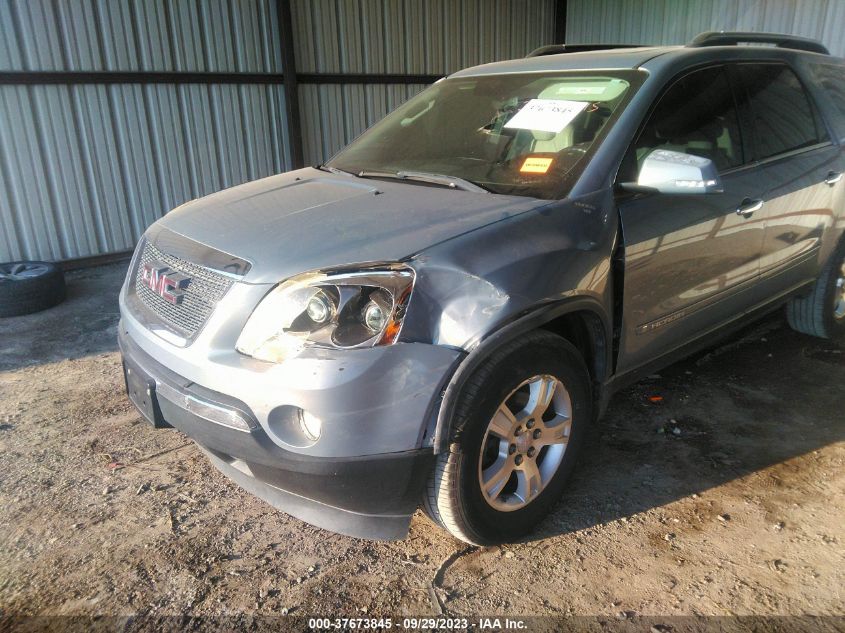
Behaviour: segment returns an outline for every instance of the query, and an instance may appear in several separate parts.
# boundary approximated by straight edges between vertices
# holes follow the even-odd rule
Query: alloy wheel
[[[567,447],[571,431],[572,402],[568,391],[560,380],[550,375],[536,375],[523,382],[504,399],[489,422],[481,446],[478,474],[482,495],[489,505],[500,511],[512,511],[521,509],[533,501],[542,491],[558,470]]]
[[[48,271],[48,267],[43,264],[36,262],[19,262],[21,263],[4,264],[0,264],[0,279],[18,280],[36,277],[43,275]]]

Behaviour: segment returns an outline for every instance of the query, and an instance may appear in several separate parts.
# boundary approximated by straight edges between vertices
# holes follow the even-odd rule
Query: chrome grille
[[[163,322],[187,338],[193,337],[204,325],[218,303],[230,288],[233,282],[229,277],[206,268],[160,251],[149,242],[145,242],[135,270],[134,291],[140,302]],[[174,270],[191,278],[185,290],[184,298],[180,304],[173,304],[168,302],[141,282],[141,272],[145,264],[154,261],[161,262]]]

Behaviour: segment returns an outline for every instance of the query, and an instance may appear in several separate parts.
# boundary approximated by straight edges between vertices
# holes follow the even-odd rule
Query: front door
[[[751,306],[750,293],[745,292],[758,275],[763,238],[763,221],[755,214],[766,188],[760,167],[746,164],[747,148],[742,139],[736,103],[725,68],[717,65],[692,72],[673,83],[661,98],[633,146],[620,173],[620,179],[635,180],[639,164],[653,149],[666,149],[709,158],[718,166],[725,192],[717,194],[623,194],[618,203],[624,238],[623,318],[618,369],[620,373],[633,369],[719,326]]]

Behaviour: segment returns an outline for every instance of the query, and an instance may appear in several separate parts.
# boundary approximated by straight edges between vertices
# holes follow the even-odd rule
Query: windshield
[[[466,181],[493,192],[550,199],[565,196],[583,169],[588,159],[641,82],[642,74],[636,71],[592,71],[496,75],[442,80],[407,102],[363,134],[329,162],[329,167],[369,177],[386,177],[400,173],[443,175]]]

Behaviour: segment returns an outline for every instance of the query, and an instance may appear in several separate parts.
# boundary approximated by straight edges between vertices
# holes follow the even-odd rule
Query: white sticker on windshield
[[[588,102],[548,99],[530,99],[503,127],[559,133],[581,113],[587,106]]]

